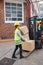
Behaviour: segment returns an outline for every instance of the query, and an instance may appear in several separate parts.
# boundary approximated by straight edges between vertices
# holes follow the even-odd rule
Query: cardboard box
[[[27,42],[22,42],[22,49],[28,51],[33,51],[35,48],[35,41],[34,40],[30,40]]]
[[[28,33],[24,35],[23,34],[24,38],[26,38],[28,41],[29,39],[29,34]]]
[[[35,48],[35,41],[33,40],[29,40],[29,31],[27,27],[28,26],[22,26],[18,28],[22,31],[24,38],[26,38],[27,40],[27,42],[22,42],[22,49],[28,51],[33,51]]]
[[[18,28],[22,31],[23,35],[24,34],[28,33],[28,29],[27,26],[22,26]]]

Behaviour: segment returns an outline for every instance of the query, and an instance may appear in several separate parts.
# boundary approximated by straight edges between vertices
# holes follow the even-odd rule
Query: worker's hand
[[[27,42],[28,41],[25,37],[25,41]]]

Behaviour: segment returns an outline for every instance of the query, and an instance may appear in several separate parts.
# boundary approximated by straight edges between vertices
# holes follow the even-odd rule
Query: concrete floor
[[[19,59],[19,55],[18,53],[17,58],[14,64],[12,65],[43,65],[43,49],[38,49],[40,50],[36,50],[29,56],[27,58]],[[8,43],[9,42],[5,43],[7,42],[3,43],[0,43],[0,60],[4,58],[5,57],[11,58],[12,56],[13,51],[15,47],[15,46],[14,42]],[[30,53],[28,52],[23,52],[23,55],[26,56]],[[18,51],[17,50],[17,52],[18,52]]]

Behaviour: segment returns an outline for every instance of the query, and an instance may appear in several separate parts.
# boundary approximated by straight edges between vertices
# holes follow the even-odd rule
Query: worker
[[[15,55],[16,52],[19,47],[20,51],[20,59],[25,57],[22,55],[22,44],[21,43],[23,39],[23,41],[26,40],[22,35],[20,29],[19,30],[20,23],[19,22],[15,22],[14,24],[15,28],[14,41],[15,39],[15,48],[14,52],[12,56],[12,58],[17,58]]]
[[[41,21],[37,21],[37,39],[40,39],[41,35]]]

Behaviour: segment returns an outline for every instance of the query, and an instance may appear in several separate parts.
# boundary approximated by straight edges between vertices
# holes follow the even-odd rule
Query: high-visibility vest
[[[17,29],[15,31],[14,38],[15,42],[16,40],[15,44],[17,45],[21,44],[21,40],[22,41],[20,37],[17,33],[21,32],[19,31],[21,30]]]
[[[40,25],[39,26],[38,24],[37,29],[40,30]]]

